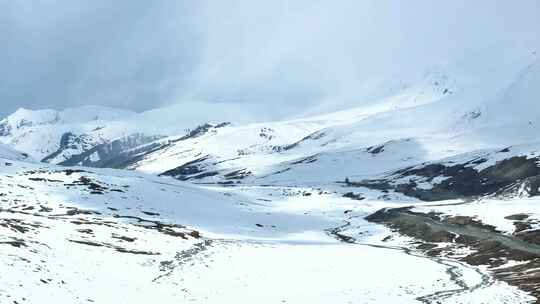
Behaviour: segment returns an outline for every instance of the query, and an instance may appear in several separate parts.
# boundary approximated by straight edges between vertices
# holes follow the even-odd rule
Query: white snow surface
[[[299,302],[304,303],[417,303],[418,297],[434,295],[441,291],[460,289],[447,273],[447,265],[422,256],[408,255],[395,247],[370,247],[382,244],[379,240],[392,232],[379,226],[367,223],[359,217],[385,206],[395,206],[395,202],[384,202],[368,199],[360,203],[341,197],[339,193],[314,188],[247,186],[229,188],[193,185],[140,173],[101,169],[67,168],[17,162],[0,170],[0,190],[3,194],[0,222],[0,270],[4,275],[0,276],[0,302],[37,303],[147,303],[152,300],[167,303],[253,303]],[[481,280],[487,274],[478,269],[457,263],[463,274],[460,279],[473,289],[442,300],[446,303],[502,303],[522,303],[533,299],[524,293],[503,283],[485,284]],[[359,239],[365,238],[364,245],[344,244],[329,235],[327,230],[354,219]]]
[[[28,156],[21,152],[15,150],[8,146],[4,144],[0,143],[0,159],[9,160],[24,160],[31,161]]]

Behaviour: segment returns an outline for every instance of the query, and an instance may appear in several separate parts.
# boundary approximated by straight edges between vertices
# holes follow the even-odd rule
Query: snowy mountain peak
[[[12,131],[25,128],[26,127],[31,127],[39,125],[56,123],[60,121],[60,116],[58,112],[53,110],[40,110],[34,111],[23,108],[19,108],[17,111],[0,121],[0,136],[6,136],[10,135]]]
[[[20,109],[0,121],[0,142],[20,151],[27,153],[37,160],[41,160],[58,151],[63,145],[66,138],[79,137],[85,139],[81,141],[80,154],[98,144],[102,144],[117,137],[125,136],[128,131],[125,127],[113,127],[119,123],[130,119],[137,114],[131,111],[99,106],[84,106],[76,108],[70,108],[59,111],[49,109],[39,110]],[[109,130],[103,130],[108,126]]]
[[[19,129],[24,127],[28,127],[45,124],[66,123],[80,123],[92,121],[106,121],[127,118],[137,113],[131,111],[101,106],[81,106],[83,107],[69,108],[60,111],[49,109],[32,110],[24,108],[20,108],[13,113],[2,120],[4,124],[9,124],[11,128]]]

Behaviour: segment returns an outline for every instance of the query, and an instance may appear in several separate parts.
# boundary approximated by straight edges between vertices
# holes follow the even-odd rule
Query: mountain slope
[[[171,106],[140,113],[104,107],[90,106],[68,109],[62,111],[48,110],[34,110],[21,109],[0,121],[0,141],[18,150],[23,151],[36,159],[56,164],[63,163],[71,165],[78,164],[88,165],[102,163],[122,152],[150,142],[161,137],[183,134],[188,134],[192,128],[205,123],[220,123],[231,121],[242,123],[253,121],[254,117],[266,117],[259,113],[261,109],[257,106],[235,103],[213,104],[201,102],[188,102],[178,106]],[[88,159],[88,153],[92,148],[94,152],[99,151],[92,160]],[[187,113],[186,108],[191,109]],[[111,149],[112,144],[115,148]]]
[[[0,141],[18,150],[23,151],[37,160],[41,160],[60,149],[63,142],[67,142],[71,136],[83,136],[75,150],[81,151],[95,145],[121,135],[123,130],[104,130],[104,126],[117,119],[129,117],[135,113],[129,111],[100,107],[89,106],[80,108],[61,111],[45,110],[33,111],[24,109],[20,109],[0,122]],[[78,152],[72,150],[67,156]]]
[[[536,110],[538,65],[533,63],[514,75],[511,81],[504,81],[508,86],[499,90],[482,93],[481,89],[467,91],[468,86],[453,88],[450,92],[439,82],[432,82],[433,90],[419,104],[415,94],[402,93],[379,101],[376,107],[363,107],[321,116],[289,121],[239,126],[229,126],[193,140],[166,139],[167,146],[137,156],[137,160],[130,163],[129,168],[154,173],[159,173],[202,182],[230,182],[248,177],[270,181],[279,179],[296,180],[315,180],[322,178],[327,182],[342,180],[348,176],[375,176],[391,170],[483,149],[502,149],[509,146],[539,141],[540,137],[536,129],[538,117]],[[487,100],[475,98],[483,94],[492,98]],[[325,170],[325,177],[316,173]],[[445,89],[434,90],[440,86]]]
[[[14,150],[8,146],[5,145],[0,143],[0,159],[11,160],[20,160],[18,161],[24,160],[31,161],[31,160],[27,154],[20,152]]]

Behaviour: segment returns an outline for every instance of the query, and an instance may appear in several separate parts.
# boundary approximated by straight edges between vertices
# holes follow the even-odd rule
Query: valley
[[[423,81],[368,105],[337,112],[278,121],[240,123],[223,119],[185,120],[165,114],[179,113],[167,108],[141,113],[98,107],[35,111],[22,109],[0,121],[0,273],[10,274],[0,276],[0,303],[36,303],[49,298],[61,303],[147,303],[152,302],[229,303],[332,303],[536,303],[539,296],[540,226],[539,192],[540,186],[540,138],[536,129],[540,116],[526,108],[513,107],[514,115],[507,115],[503,100],[525,103],[539,95],[538,88],[523,84],[533,83],[540,73],[536,62],[515,73],[501,93],[471,102],[471,97],[486,91],[480,86],[474,90],[444,73],[429,74]]]
[[[410,249],[409,241],[382,226],[369,223],[362,218],[386,204],[368,199],[360,203],[341,196],[342,190],[329,185],[328,190],[306,187],[302,188],[275,186],[199,187],[137,173],[126,173],[116,170],[74,169],[15,163],[2,173],[0,180],[3,190],[1,215],[2,241],[2,272],[12,274],[1,278],[0,300],[15,303],[34,302],[45,297],[53,297],[62,302],[81,303],[127,301],[131,303],[145,303],[149,301],[187,301],[197,303],[217,303],[239,299],[248,303],[265,295],[264,303],[308,301],[323,304],[329,301],[374,303],[387,301],[436,303],[443,300],[447,303],[459,303],[464,296],[484,299],[488,293],[490,301],[511,301],[518,303],[531,297],[508,285],[494,280],[486,270],[448,259],[431,257]],[[354,239],[333,238],[337,231],[354,235]],[[281,290],[270,297],[269,290]],[[386,260],[384,267],[374,261]],[[390,237],[394,239],[390,242],[381,240]]]

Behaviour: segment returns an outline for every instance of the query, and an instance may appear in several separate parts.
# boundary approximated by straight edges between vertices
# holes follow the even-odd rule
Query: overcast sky
[[[209,102],[239,102],[272,104],[293,109],[304,109],[339,100],[356,100],[365,84],[372,77],[396,74],[405,75],[488,46],[537,43],[540,35],[540,5],[538,0],[468,0],[434,1],[429,0],[393,1],[370,0],[332,1],[273,0],[269,1],[137,0],[3,0],[0,6],[0,116],[21,107],[38,108],[61,108],[86,104],[106,105],[133,109],[139,111],[188,100],[203,100]]]

